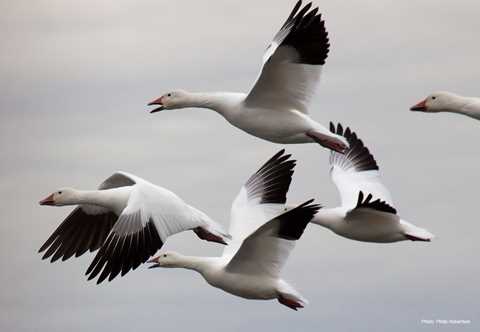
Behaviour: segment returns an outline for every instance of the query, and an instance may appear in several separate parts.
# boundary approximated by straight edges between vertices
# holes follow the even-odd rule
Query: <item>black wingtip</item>
[[[282,26],[283,27],[285,27],[294,17],[301,6],[302,4],[302,0],[297,1],[297,2],[292,10],[286,20]]]
[[[332,122],[330,122],[330,131],[334,134],[345,137],[349,145],[348,149],[344,153],[340,155],[334,152],[331,153],[331,163],[338,162],[338,165],[345,170],[353,168],[357,171],[379,170],[378,164],[373,156],[363,142],[350,127],[344,127],[340,122],[336,125]]]
[[[299,208],[307,209],[315,214],[322,208],[322,205],[318,203],[314,204],[312,204],[314,201],[314,199],[311,199],[296,207]]]
[[[359,191],[359,193],[357,201],[357,206],[358,206],[363,202],[363,198],[364,196],[362,191]]]
[[[106,280],[110,282],[118,276],[122,277],[130,271],[134,270],[141,264],[145,262],[159,249],[163,246],[163,242],[160,237],[151,218],[142,229],[135,233],[119,235],[112,231],[102,247],[97,254],[87,270],[88,280],[92,279],[99,275],[97,282],[99,284]]]
[[[314,200],[315,199],[311,199],[277,217],[280,221],[280,227],[277,235],[281,238],[289,240],[297,240],[300,238],[309,222],[311,221],[314,216],[322,207],[320,204],[313,204]]]
[[[330,132],[335,133],[335,127],[332,121],[331,123],[330,121],[329,126]]]
[[[247,191],[248,199],[260,198],[260,204],[271,203],[285,203],[288,190],[291,183],[291,179],[297,162],[291,158],[291,154],[285,154],[285,150],[283,149],[278,152],[257,170],[246,182],[244,186]]]
[[[380,199],[377,199],[372,201],[373,197],[374,196],[370,193],[365,197],[363,192],[359,191],[357,203],[355,209],[364,208],[368,208],[382,212],[393,214],[397,214],[397,210],[386,202]]]
[[[276,40],[282,45],[293,47],[298,51],[299,55],[298,63],[316,65],[324,65],[329,52],[330,45],[327,30],[326,32],[325,23],[321,18],[321,14],[318,7],[314,7],[312,1],[303,6],[302,1],[298,1],[283,25],[278,36],[283,36],[285,32],[289,32],[284,39]]]
[[[90,249],[90,251],[97,250],[100,245],[104,240],[117,218],[115,214],[111,212],[95,215],[88,215],[81,207],[77,207],[72,211],[56,229],[47,240],[40,248],[38,252],[43,253],[42,260],[45,260],[51,257],[50,264],[59,260],[64,261],[72,257],[79,257]]]

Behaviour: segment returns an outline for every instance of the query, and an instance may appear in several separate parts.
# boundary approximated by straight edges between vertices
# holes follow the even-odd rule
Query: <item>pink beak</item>
[[[158,262],[158,257],[159,256],[155,257],[147,261],[147,263],[155,263],[147,268],[151,269],[154,268],[159,268],[160,266],[160,264]]]
[[[161,107],[158,107],[150,111],[150,113],[153,113],[158,112],[164,110],[163,101],[162,103],[163,96],[156,99],[149,103],[148,102],[148,106],[154,105],[158,105]]]
[[[151,259],[146,262],[148,263],[159,263],[157,262],[158,258],[159,257],[153,257],[155,258],[151,258]]]
[[[426,103],[426,99],[425,99],[410,108],[411,111],[425,111],[427,110]]]
[[[53,194],[50,194],[50,195],[43,199],[44,200],[39,201],[39,204],[42,205],[49,205],[51,206],[55,204],[55,202],[53,198]]]

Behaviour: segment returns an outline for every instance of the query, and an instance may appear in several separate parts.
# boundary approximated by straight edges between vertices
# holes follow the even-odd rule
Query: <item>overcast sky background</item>
[[[72,208],[40,207],[37,201],[59,187],[94,188],[115,170],[126,170],[170,189],[227,227],[231,202],[245,180],[266,160],[283,147],[247,135],[231,126],[214,112],[192,109],[149,115],[146,103],[171,89],[247,91],[258,73],[264,49],[291,10],[295,1],[127,1],[123,0],[51,1],[1,1],[0,8],[0,148],[2,159],[0,166],[0,285],[0,331],[181,331],[244,330],[309,331],[397,331],[478,330],[480,318],[478,185],[480,122],[453,114],[430,115],[408,112],[408,108],[433,90],[448,90],[466,95],[478,95],[480,45],[478,41],[480,4],[475,0],[443,1],[316,1],[324,15],[332,46],[311,111],[318,122],[339,121],[354,128],[376,157],[401,215],[438,236],[432,243],[366,244],[345,239],[315,225],[310,225],[289,260],[283,275],[311,301],[309,306],[297,313],[273,301],[248,301],[209,287],[199,274],[182,269],[148,270],[143,265],[123,278],[97,286],[83,276],[93,254],[51,265],[36,252]],[[312,198],[327,206],[336,206],[340,200],[328,174],[328,152],[315,144],[286,146],[298,162],[288,199],[293,203]],[[169,239],[164,248],[194,255],[220,255],[222,247],[196,239],[195,234],[183,233]],[[421,319],[472,319],[469,326],[429,326],[421,323]]]

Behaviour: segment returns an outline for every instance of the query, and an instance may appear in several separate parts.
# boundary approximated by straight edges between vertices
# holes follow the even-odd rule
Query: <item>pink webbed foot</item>
[[[200,239],[205,240],[210,242],[214,242],[222,244],[227,245],[227,244],[223,238],[212,233],[205,229],[201,227],[198,227],[193,230]]]
[[[348,149],[348,146],[341,141],[333,137],[316,132],[310,131],[306,133],[306,135],[322,146],[329,149],[342,154]]]
[[[278,298],[279,303],[280,303],[296,311],[299,309],[297,308],[304,308],[303,304],[299,302],[292,299],[289,299],[281,295]]]

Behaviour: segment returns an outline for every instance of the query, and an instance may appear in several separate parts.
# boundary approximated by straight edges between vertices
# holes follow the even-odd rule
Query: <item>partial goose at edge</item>
[[[453,113],[462,114],[478,120],[480,120],[480,98],[462,96],[449,92],[435,92],[426,97],[425,99],[419,102],[410,108],[411,111],[430,113],[446,112]]]

